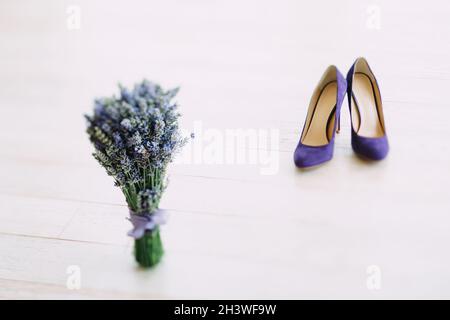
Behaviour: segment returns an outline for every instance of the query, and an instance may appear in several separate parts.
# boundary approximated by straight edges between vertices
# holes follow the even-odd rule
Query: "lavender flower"
[[[131,90],[119,85],[120,93],[119,97],[109,97],[97,99],[95,103],[93,115],[86,115],[87,123],[87,133],[96,150],[93,155],[97,160],[115,180],[115,185],[121,188],[126,198],[129,207],[135,212],[149,213],[156,209],[165,187],[165,175],[167,166],[172,160],[177,151],[186,143],[186,139],[181,136],[178,124],[179,113],[177,111],[177,105],[172,101],[179,89],[165,91],[157,84],[144,80]]]

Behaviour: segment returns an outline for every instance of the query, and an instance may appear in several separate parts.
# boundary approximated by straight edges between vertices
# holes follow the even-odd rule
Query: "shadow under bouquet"
[[[127,203],[133,228],[128,234],[135,239],[134,253],[137,262],[144,267],[151,267],[159,262],[163,254],[163,248],[160,236],[159,226],[165,222],[165,211],[159,208],[159,203],[166,186],[166,171],[176,152],[186,143],[187,139],[182,137],[179,129],[178,120],[180,115],[177,111],[177,105],[172,101],[179,89],[165,91],[157,84],[145,80],[134,86],[133,91],[119,85],[120,97],[113,96],[95,100],[95,106],[93,115],[85,115],[87,122],[87,132],[91,141],[95,148],[94,157],[115,180],[115,185],[121,188]]]

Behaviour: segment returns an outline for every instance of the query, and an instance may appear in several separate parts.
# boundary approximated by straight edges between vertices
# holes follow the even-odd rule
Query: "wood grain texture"
[[[288,0],[210,1],[133,1],[117,5],[106,1],[76,1],[81,10],[81,29],[67,30],[67,3],[54,0],[42,4],[8,0],[0,3],[0,259],[0,299],[68,299],[277,298],[450,298],[450,258],[447,252],[450,239],[450,125],[450,102],[446,97],[450,82],[450,29],[448,25],[450,5],[443,0],[426,3],[415,1],[348,1],[319,3]],[[160,205],[172,213],[162,233],[166,254],[162,263],[150,272],[137,269],[132,257],[132,240],[126,236],[129,225],[123,196],[92,157],[82,115],[91,110],[93,98],[114,93],[118,81],[128,86],[144,77],[159,81],[166,86],[181,86],[179,101],[184,131],[191,132],[196,124],[224,135],[227,130],[277,130],[280,140],[274,145],[243,145],[223,152],[241,154],[257,150],[273,156],[278,168],[273,175],[261,175],[262,164],[174,163],[170,169],[170,184]],[[391,150],[389,157],[381,163],[369,163],[356,157],[351,150],[347,104],[343,105],[342,132],[337,138],[333,161],[315,170],[301,171],[295,168],[291,157],[301,131],[310,95],[326,66],[336,64],[344,73],[358,55],[367,57],[380,83]],[[67,289],[67,268],[73,264],[81,268],[81,289]],[[369,291],[367,268],[373,264],[381,269],[381,289]],[[380,15],[379,30],[367,26],[374,4]],[[189,146],[179,158],[193,156]],[[200,135],[195,143],[207,146]]]

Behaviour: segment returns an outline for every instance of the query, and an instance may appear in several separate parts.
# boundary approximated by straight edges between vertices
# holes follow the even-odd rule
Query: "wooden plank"
[[[433,222],[445,218],[445,213],[430,212],[426,217],[421,214],[427,208],[418,208],[418,212],[402,212],[401,203],[395,216],[389,216],[375,210],[362,209],[358,215],[342,212],[333,219],[320,220],[326,213],[315,212],[316,218],[311,215],[308,220],[287,217],[254,219],[240,215],[229,217],[204,215],[186,212],[174,212],[169,224],[163,228],[163,236],[166,247],[166,257],[163,264],[156,270],[147,273],[137,272],[131,255],[132,244],[125,234],[128,225],[122,215],[123,208],[103,205],[110,208],[109,217],[102,213],[101,205],[91,204],[92,209],[80,209],[59,237],[64,240],[41,237],[6,234],[4,225],[0,230],[1,250],[3,258],[0,264],[0,279],[26,281],[63,286],[67,277],[64,270],[70,265],[77,265],[88,274],[85,284],[87,289],[109,296],[112,291],[125,297],[131,294],[152,296],[160,294],[169,298],[186,297],[234,297],[238,288],[240,297],[303,297],[307,295],[321,297],[418,297],[432,294],[439,297],[448,296],[447,285],[450,280],[442,274],[450,262],[441,252],[436,243],[447,243],[449,236],[445,225],[438,226]],[[366,268],[373,264],[381,267],[386,287],[377,294],[365,288]],[[37,224],[34,231],[29,230],[28,234],[43,232]],[[99,280],[98,276],[106,265],[108,270]],[[435,272],[425,277],[421,276],[425,270]],[[238,287],[247,280],[251,285]],[[408,292],[417,286],[423,289]],[[95,228],[101,228],[101,237]],[[418,279],[411,284],[410,278]],[[402,233],[397,229],[401,223]],[[24,198],[23,203],[31,202]],[[122,278],[112,282],[115,277]],[[100,226],[95,221],[103,222]]]
[[[388,254],[383,254],[373,246],[374,251],[367,251],[360,242],[345,236],[345,232],[331,242],[321,233],[313,237],[309,228],[309,234],[304,236],[309,242],[298,248],[295,253],[299,258],[297,263],[288,263],[292,256],[281,256],[276,250],[272,251],[274,256],[271,262],[264,260],[269,248],[263,247],[253,255],[259,256],[259,261],[236,259],[222,254],[206,255],[200,252],[190,251],[186,253],[169,251],[161,265],[151,271],[138,271],[130,256],[131,247],[124,251],[116,246],[83,243],[79,242],[0,235],[0,246],[4,257],[0,262],[0,278],[18,281],[25,281],[62,286],[67,282],[67,268],[72,265],[80,267],[81,273],[82,289],[94,290],[101,296],[103,291],[113,291],[126,296],[131,293],[152,297],[156,294],[171,298],[255,298],[354,297],[366,298],[419,297],[448,297],[448,277],[442,277],[448,267],[447,261],[438,260],[424,245],[407,251],[401,239],[396,244],[401,251],[394,250]],[[367,276],[366,270],[375,260],[383,272],[383,290],[375,291],[368,290],[366,286]],[[342,245],[344,241],[351,246],[340,246],[341,250],[336,250],[336,243]],[[409,268],[398,268],[406,264]],[[423,277],[425,269],[427,276]]]

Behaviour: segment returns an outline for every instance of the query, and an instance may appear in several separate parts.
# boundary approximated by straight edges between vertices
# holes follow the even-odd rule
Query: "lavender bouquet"
[[[166,170],[174,155],[185,143],[186,139],[181,136],[178,124],[179,115],[176,104],[172,102],[179,89],[165,91],[158,85],[145,80],[134,86],[133,91],[119,85],[120,91],[120,97],[113,96],[95,100],[94,114],[85,116],[87,120],[87,132],[91,141],[95,148],[94,157],[106,170],[107,174],[114,178],[115,184],[123,191],[130,213],[129,221],[133,224],[133,229],[129,233],[135,240],[135,258],[142,267],[151,267],[159,262],[163,254],[163,248],[161,240],[159,227],[165,220],[164,211],[158,208],[161,197],[166,186]]]

